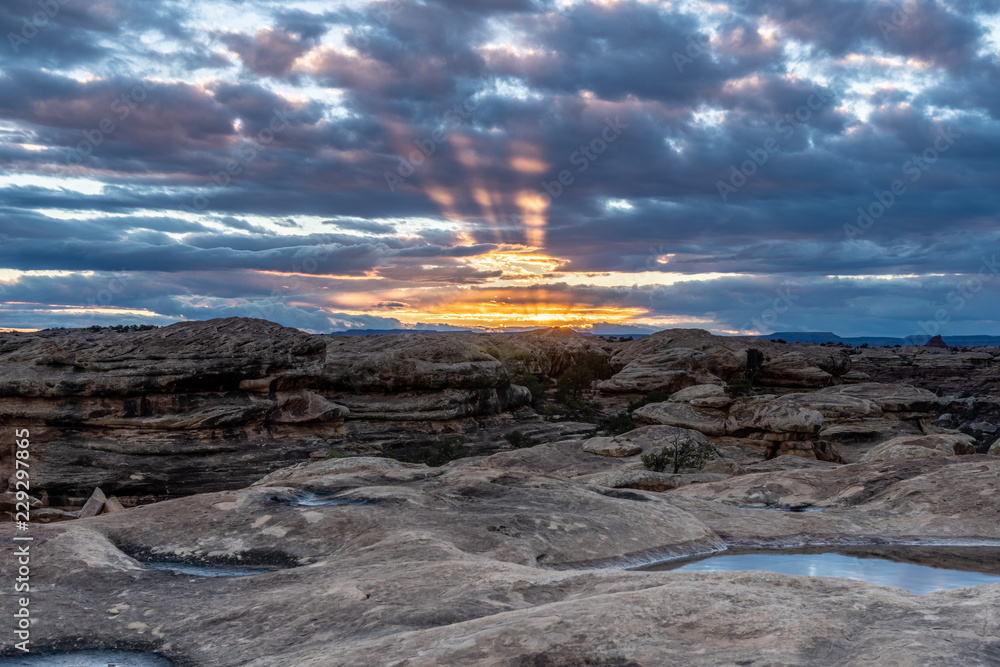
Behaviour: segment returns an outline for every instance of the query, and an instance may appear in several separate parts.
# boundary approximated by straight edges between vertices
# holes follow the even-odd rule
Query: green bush
[[[525,373],[515,376],[512,380],[513,384],[519,385],[528,388],[531,393],[532,401],[537,401],[543,398],[546,393],[546,388],[542,380],[531,374]]]
[[[637,424],[629,412],[619,412],[608,420],[605,430],[606,435],[613,436],[622,434],[633,430],[637,428]]]
[[[584,391],[589,389],[596,378],[591,369],[581,366],[575,366],[563,374],[557,382],[557,386],[556,397],[560,402],[567,403],[578,401],[581,397]]]
[[[513,447],[518,449],[523,448],[532,447],[540,444],[540,440],[536,438],[528,436],[517,430],[507,433],[504,437]]]
[[[642,398],[636,401],[633,401],[628,404],[626,410],[630,413],[648,404],[663,402],[669,400],[669,394],[658,390],[655,390],[648,393]]]
[[[414,463],[423,463],[433,467],[439,467],[451,461],[467,457],[472,454],[471,450],[464,446],[464,438],[449,440],[441,438],[427,445],[403,444],[382,452],[387,456],[403,462]]]
[[[752,388],[752,384],[750,380],[743,378],[729,380],[724,388],[725,393],[731,397],[737,397],[749,394]]]
[[[594,381],[600,379],[609,379],[613,374],[613,370],[604,356],[595,352],[587,352],[579,357],[571,368],[564,372],[557,382],[556,399],[561,402],[571,407],[576,406],[579,402],[583,392],[589,389]]]
[[[672,465],[673,473],[677,474],[682,468],[702,468],[704,464],[715,457],[715,451],[711,444],[699,442],[690,437],[675,439],[671,446],[666,446],[657,451],[642,455],[641,459],[645,468],[658,472],[663,472]]]

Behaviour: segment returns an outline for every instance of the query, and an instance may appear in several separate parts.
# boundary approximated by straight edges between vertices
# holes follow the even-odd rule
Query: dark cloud
[[[298,33],[268,28],[259,29],[253,37],[239,33],[224,34],[220,38],[233,52],[237,53],[246,68],[256,74],[267,76],[280,76],[288,73],[296,59],[308,52],[315,44],[315,39],[323,33],[316,34],[316,30],[305,30],[303,25]],[[303,33],[310,35],[304,38]]]
[[[25,43],[0,43],[0,167],[1,269],[73,272],[67,276],[28,275],[3,283],[5,300],[74,304],[101,290],[81,278],[85,272],[139,272],[127,304],[169,319],[251,313],[270,303],[272,319],[318,331],[338,323],[384,325],[381,311],[427,309],[429,317],[451,300],[503,298],[510,304],[554,303],[638,309],[649,319],[679,317],[736,330],[758,315],[784,280],[801,286],[802,301],[782,327],[847,331],[836,322],[865,322],[855,333],[904,334],[971,274],[999,240],[996,216],[1000,186],[1000,70],[986,14],[1000,12],[1000,3],[969,0],[893,3],[766,0],[722,11],[684,2],[665,8],[634,0],[613,3],[512,0],[381,3],[314,14],[261,3],[63,3]],[[636,288],[554,285],[567,272],[724,274],[726,278]],[[954,327],[988,327],[998,279],[949,316]],[[532,247],[560,267],[535,286],[499,255]],[[0,6],[0,26],[16,35],[40,6],[30,0],[11,0]],[[11,313],[12,322],[50,322],[59,317],[42,308]],[[497,279],[526,281],[522,287],[491,287]],[[235,28],[216,24],[228,11]]]

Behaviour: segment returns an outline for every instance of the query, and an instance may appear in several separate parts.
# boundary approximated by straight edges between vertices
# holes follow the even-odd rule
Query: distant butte
[[[940,335],[934,335],[925,345],[925,347],[936,348],[948,348],[948,345],[945,343]]]

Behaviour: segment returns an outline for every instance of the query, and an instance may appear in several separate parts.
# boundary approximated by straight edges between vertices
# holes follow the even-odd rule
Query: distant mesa
[[[935,335],[926,343],[924,347],[935,348],[948,348],[948,345],[945,343],[940,335]]]

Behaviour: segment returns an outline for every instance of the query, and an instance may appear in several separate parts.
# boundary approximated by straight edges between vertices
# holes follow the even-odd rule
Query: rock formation
[[[929,348],[934,348],[947,349],[948,345],[944,341],[940,335],[935,335],[923,346]]]
[[[755,383],[765,387],[785,389],[812,389],[840,383],[851,372],[851,360],[844,350],[815,346],[780,344],[753,338],[715,336],[702,330],[674,329],[658,332],[615,350],[611,356],[611,363],[616,372],[613,377],[597,385],[601,391],[643,393],[655,390],[673,392],[698,384],[723,383],[728,380],[743,377],[747,372],[748,353],[760,355],[762,363],[753,374]],[[855,376],[850,381],[857,381],[866,378]]]
[[[32,431],[32,454],[40,462],[31,481],[49,494],[53,505],[80,505],[97,485],[118,496],[161,497],[239,487],[270,471],[345,443],[377,451],[382,440],[423,435],[426,439],[476,426],[474,420],[527,404],[530,396],[526,388],[513,385],[505,365],[489,353],[489,337],[443,336],[424,334],[378,337],[316,336],[265,321],[233,318],[177,324],[144,332],[65,330],[0,335],[0,417]],[[8,450],[0,455],[0,472],[5,480],[14,470]]]
[[[312,335],[265,321],[231,318],[178,324],[148,331],[68,330],[0,334],[0,417],[30,428],[40,467],[34,483],[49,494],[52,507],[79,507],[97,486],[132,503],[237,487],[273,469],[332,451],[360,454],[401,447],[432,445],[448,437],[470,440],[487,451],[528,415],[501,417],[531,401],[530,391],[511,381],[528,373],[549,384],[585,359],[608,360],[616,374],[596,386],[600,397],[630,396],[651,391],[717,383],[746,374],[749,354],[759,379],[782,392],[836,384],[849,374],[850,360],[840,352],[814,346],[787,346],[758,340],[720,337],[696,330],[666,331],[628,343],[612,343],[561,329],[495,336],[483,334],[419,334],[359,337]],[[715,417],[730,401],[717,391],[668,409],[690,411],[666,421],[714,434],[792,443],[779,451],[811,452],[815,421],[791,426],[792,412],[804,416],[802,409],[745,401],[733,408],[736,422],[716,423]],[[0,452],[0,473],[6,478],[12,473],[12,458]]]
[[[870,348],[853,351],[852,360],[853,368],[868,374],[874,382],[901,382],[932,391],[941,395],[964,396],[991,396],[1000,397],[1000,384],[996,381],[1000,373],[1000,348],[952,348],[946,349],[909,346],[897,348]]]

